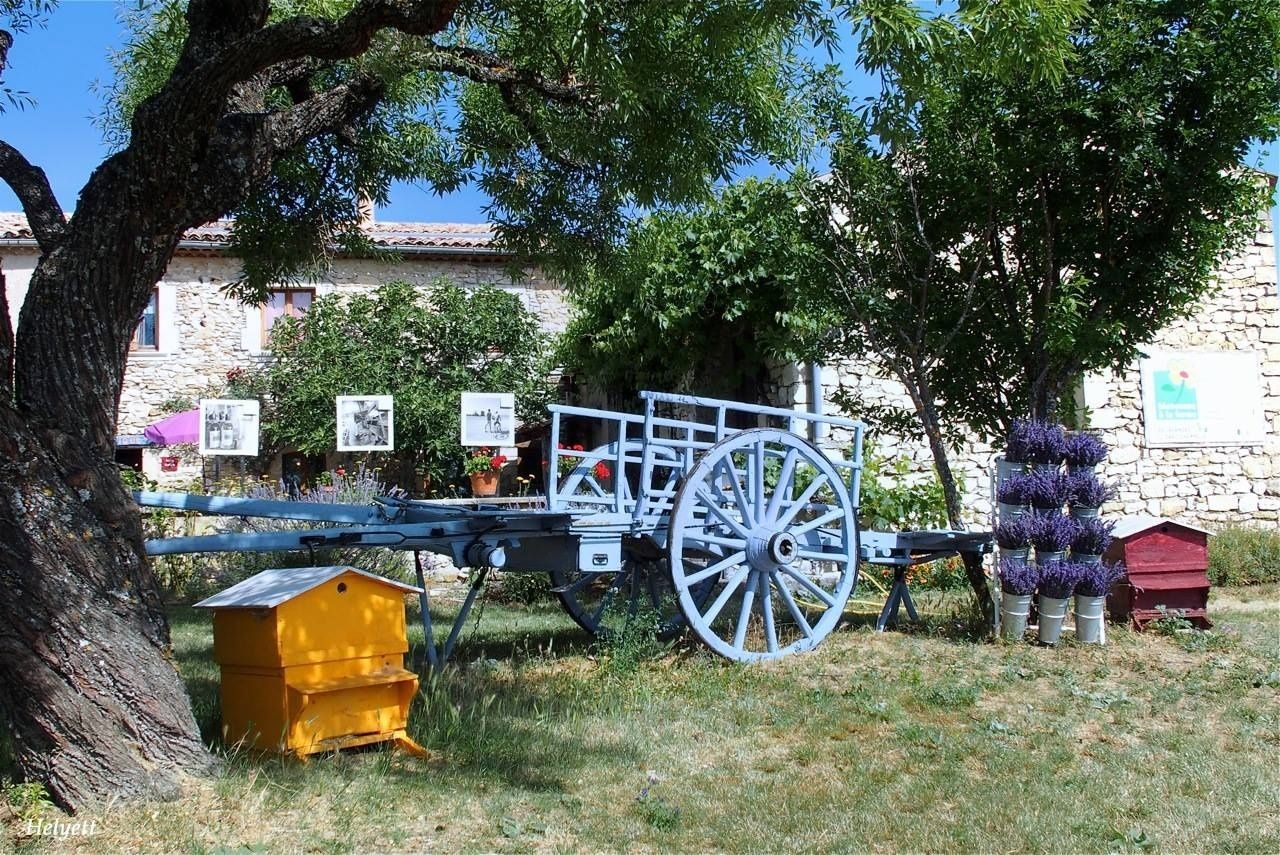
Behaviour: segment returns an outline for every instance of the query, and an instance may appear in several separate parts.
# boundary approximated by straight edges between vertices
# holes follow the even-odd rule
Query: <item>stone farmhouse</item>
[[[1148,350],[1148,358],[1115,373],[1084,378],[1079,401],[1113,450],[1102,472],[1120,491],[1108,513],[1149,513],[1207,525],[1233,521],[1280,524],[1280,315],[1275,238],[1269,218],[1261,218],[1253,242],[1220,269],[1217,287],[1192,318],[1168,326]],[[138,326],[119,408],[119,457],[161,482],[188,482],[202,470],[199,459],[187,454],[173,473],[171,451],[141,445],[143,429],[163,416],[162,405],[176,397],[197,398],[236,368],[271,359],[263,344],[270,326],[279,316],[303,312],[317,295],[366,291],[397,278],[425,286],[443,276],[467,287],[489,284],[516,292],[550,332],[563,330],[569,312],[561,288],[532,269],[516,283],[507,272],[510,259],[485,225],[368,222],[366,226],[375,245],[396,252],[397,261],[337,257],[327,277],[307,288],[274,291],[264,307],[247,307],[222,294],[222,286],[239,275],[239,262],[227,249],[227,225],[223,221],[187,234]],[[800,365],[782,368],[774,404],[808,408],[815,376],[827,400],[840,383],[857,383],[866,399],[906,404],[902,389],[864,365],[839,365],[811,371]],[[37,247],[22,215],[0,213],[0,258],[15,322],[37,258]],[[990,512],[991,447],[972,441],[955,454],[975,523],[984,524]],[[927,448],[880,435],[877,452],[890,459],[908,457],[917,473],[931,472]],[[278,455],[269,471],[280,472]]]

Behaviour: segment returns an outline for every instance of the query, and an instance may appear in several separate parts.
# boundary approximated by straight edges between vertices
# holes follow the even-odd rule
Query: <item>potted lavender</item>
[[[1077,524],[1074,520],[1055,512],[1033,514],[1031,539],[1036,551],[1036,563],[1041,566],[1062,560],[1064,554],[1074,539]]]
[[[1071,557],[1073,561],[1093,565],[1098,564],[1112,540],[1112,531],[1115,523],[1094,517],[1078,521],[1076,532],[1071,545]]]
[[[1107,563],[1100,563],[1096,565],[1081,565],[1082,571],[1075,588],[1075,615],[1077,639],[1083,643],[1104,643],[1103,628],[1105,598],[1112,586],[1124,576],[1124,566],[1121,562]]]
[[[1025,488],[1031,506],[1039,512],[1050,511],[1060,511],[1071,496],[1071,484],[1065,476],[1055,469],[1038,468],[1026,477]]]
[[[1083,571],[1083,566],[1075,562],[1059,561],[1040,568],[1038,605],[1039,617],[1038,638],[1045,645],[1055,645],[1059,639],[1068,608],[1068,603]]]
[[[1027,563],[1030,553],[1032,530],[1032,517],[1025,515],[1015,515],[1001,521],[995,530],[995,537],[1000,548],[1001,556],[1015,562]]]
[[[1072,476],[1068,476],[1068,497],[1071,518],[1081,520],[1098,517],[1101,505],[1115,496],[1114,488],[1103,483],[1091,472],[1081,472]]]
[[[1091,473],[1097,465],[1105,460],[1107,453],[1107,447],[1096,434],[1086,431],[1076,431],[1066,436],[1064,444],[1064,455],[1069,473],[1075,474],[1087,472]]]
[[[1027,513],[1030,496],[1028,488],[1028,476],[1024,474],[1015,474],[1000,482],[997,487],[997,498],[999,517],[1001,521],[1013,518]]]
[[[1063,462],[1065,453],[1065,435],[1062,426],[1050,422],[1034,421],[1029,423],[1027,435],[1027,456],[1034,470],[1056,472]]]
[[[1014,641],[1022,639],[1025,634],[1032,595],[1038,583],[1039,571],[1034,565],[1016,562],[1001,558],[999,565],[999,577],[1001,593],[1001,624],[1002,634],[1006,639]]]
[[[1017,419],[1012,424],[1010,432],[1007,438],[1004,453],[997,461],[997,484],[1003,483],[1007,478],[1024,473],[1028,462],[1029,445],[1028,443],[1030,427],[1033,423],[1029,420]]]

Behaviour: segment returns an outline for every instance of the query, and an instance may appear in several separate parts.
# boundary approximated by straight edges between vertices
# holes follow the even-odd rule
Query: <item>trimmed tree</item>
[[[183,685],[168,657],[168,628],[157,585],[143,553],[139,516],[112,463],[117,405],[133,328],[184,231],[230,213],[239,215],[236,237],[248,259],[242,291],[248,295],[323,262],[339,231],[353,241],[357,192],[381,199],[393,178],[414,178],[444,192],[474,178],[493,196],[502,233],[512,246],[549,250],[598,245],[618,231],[620,205],[688,201],[760,148],[783,149],[795,136],[787,90],[797,69],[791,49],[813,17],[809,0],[646,3],[422,0],[288,0],[195,0],[144,4],[136,41],[123,53],[118,149],[92,173],[68,221],[43,172],[13,147],[0,142],[0,174],[20,199],[41,252],[13,337],[0,323],[0,586],[10,603],[0,618],[0,700],[21,774],[45,784],[57,804],[73,810],[113,793],[128,798],[174,795],[182,774],[206,770],[211,760],[199,738]],[[10,26],[25,4],[7,2],[0,11]],[[0,66],[13,38],[0,38]]]

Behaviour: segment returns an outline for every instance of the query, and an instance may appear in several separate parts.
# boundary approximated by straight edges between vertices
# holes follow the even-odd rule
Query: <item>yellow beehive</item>
[[[224,741],[268,751],[291,752],[301,755],[389,740],[415,751],[421,751],[406,735],[408,710],[418,684],[417,677],[402,666],[408,648],[403,594],[421,590],[349,567],[333,566],[267,570],[195,605],[214,611],[214,654],[221,670],[221,701]]]

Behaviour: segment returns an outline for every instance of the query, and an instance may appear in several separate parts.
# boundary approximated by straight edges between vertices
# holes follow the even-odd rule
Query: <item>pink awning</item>
[[[199,442],[199,409],[194,409],[172,415],[144,428],[144,436],[152,442],[161,445],[194,444]]]

